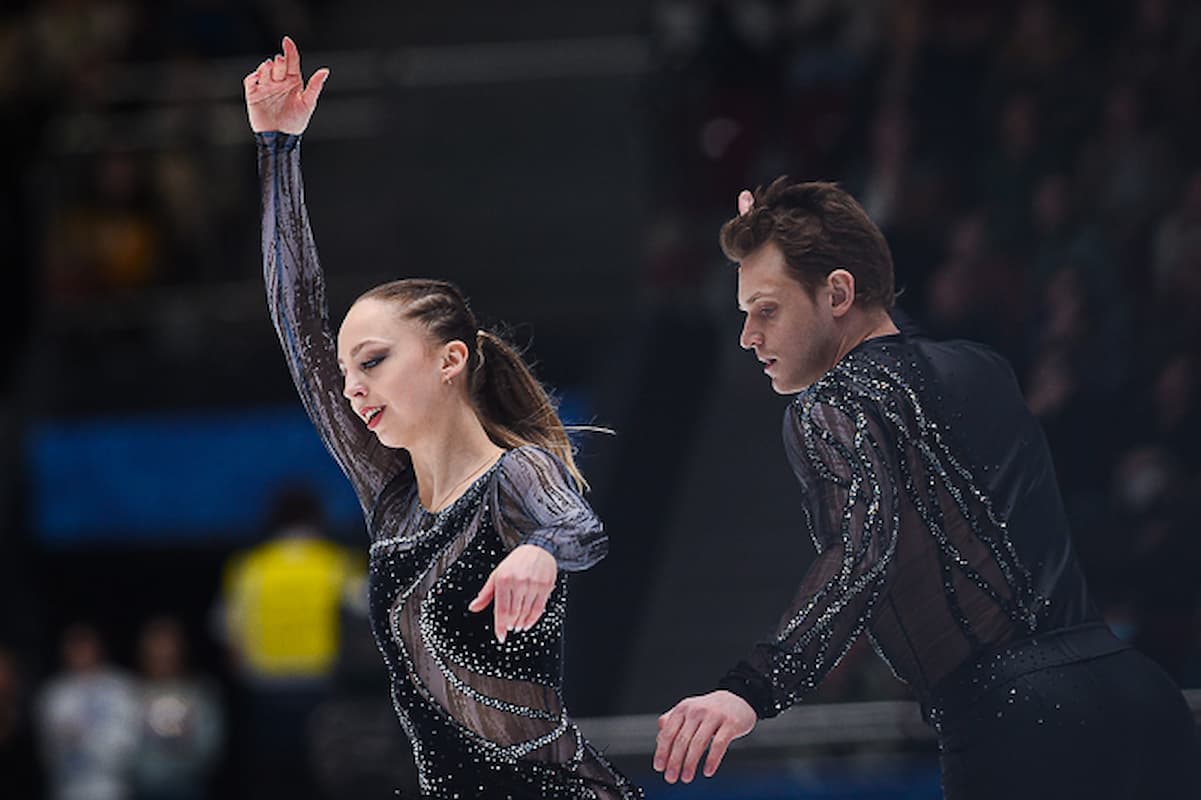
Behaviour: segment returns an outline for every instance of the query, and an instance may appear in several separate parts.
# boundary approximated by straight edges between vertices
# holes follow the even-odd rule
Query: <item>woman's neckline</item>
[[[471,494],[476,487],[493,473],[497,467],[511,450],[506,449],[501,452],[482,472],[469,483],[455,496],[443,504],[441,508],[432,511],[426,508],[422,502],[415,481],[413,485],[416,505],[425,516],[436,517],[444,515],[455,507],[466,497]]]

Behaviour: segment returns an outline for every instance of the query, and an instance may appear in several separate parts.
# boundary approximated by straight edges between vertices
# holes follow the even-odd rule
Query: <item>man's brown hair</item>
[[[855,303],[889,309],[895,302],[893,263],[889,247],[882,233],[855,199],[834,183],[824,182],[795,183],[782,175],[765,188],[759,187],[754,193],[754,204],[749,211],[726,222],[719,233],[724,254],[733,261],[741,261],[768,242],[774,242],[780,249],[792,275],[812,295],[832,271],[843,268],[855,277]]]

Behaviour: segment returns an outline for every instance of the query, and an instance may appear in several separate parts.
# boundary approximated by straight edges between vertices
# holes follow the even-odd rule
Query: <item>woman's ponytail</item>
[[[544,448],[563,462],[581,490],[588,486],[574,461],[571,443],[552,399],[527,366],[518,351],[494,333],[478,329],[475,317],[465,297],[455,285],[445,281],[428,279],[404,279],[380,285],[361,295],[359,299],[375,299],[397,303],[402,317],[421,322],[437,342],[462,341],[468,347],[469,395],[486,433],[499,447],[512,448],[530,444]],[[605,430],[598,428],[581,428],[589,430]]]
[[[471,380],[471,393],[483,425],[491,440],[504,447],[516,447],[526,444],[537,445],[554,454],[567,468],[581,490],[587,489],[587,483],[575,464],[572,446],[565,427],[559,417],[553,400],[514,348],[491,331],[479,330],[476,335],[476,361]]]

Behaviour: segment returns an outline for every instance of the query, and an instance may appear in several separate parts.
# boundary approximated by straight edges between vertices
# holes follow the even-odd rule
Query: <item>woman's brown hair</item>
[[[572,446],[553,400],[516,349],[495,333],[481,330],[466,298],[454,283],[432,279],[404,279],[383,284],[364,293],[359,299],[378,299],[396,303],[402,317],[421,323],[438,344],[460,340],[468,349],[466,376],[468,393],[489,439],[500,447],[511,448],[532,444],[548,450],[563,462],[581,490],[588,485],[574,461]]]

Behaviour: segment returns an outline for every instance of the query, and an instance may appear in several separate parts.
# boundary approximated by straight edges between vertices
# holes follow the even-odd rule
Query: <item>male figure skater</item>
[[[654,764],[668,782],[691,781],[706,750],[705,776],[714,775],[730,742],[807,696],[863,632],[914,691],[939,738],[944,795],[952,799],[1201,797],[1197,728],[1178,688],[1156,665],[1117,639],[1099,619],[1076,561],[1047,443],[1004,359],[984,346],[962,341],[940,342],[899,333],[888,312],[894,301],[893,260],[882,233],[850,195],[831,183],[792,183],[782,177],[758,193],[741,192],[738,216],[723,225],[720,244],[738,267],[738,302],[746,317],[740,344],[755,353],[776,392],[795,396],[784,417],[784,446],[804,497],[804,522],[819,552],[771,640],[760,643],[720,681],[718,691],[684,700],[662,716]]]

